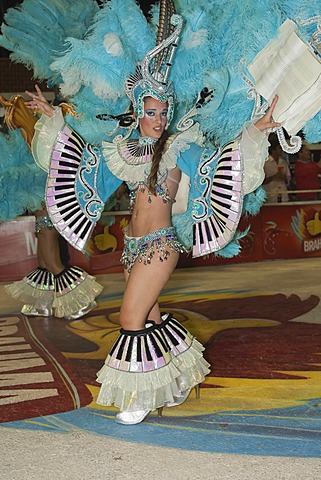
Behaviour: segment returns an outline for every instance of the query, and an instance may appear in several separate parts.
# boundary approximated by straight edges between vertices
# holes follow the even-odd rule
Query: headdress
[[[166,129],[173,118],[174,108],[174,90],[171,84],[167,82],[170,69],[182,26],[182,18],[175,13],[175,7],[172,0],[162,0],[160,7],[160,18],[156,46],[146,54],[145,58],[139,63],[134,74],[129,77],[125,83],[125,87],[126,93],[132,102],[134,110],[138,118],[144,117],[144,98],[150,96],[163,103],[168,102],[168,108]]]

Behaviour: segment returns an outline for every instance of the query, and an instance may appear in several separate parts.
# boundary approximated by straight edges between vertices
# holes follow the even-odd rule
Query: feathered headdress
[[[182,18],[175,13],[175,7],[172,0],[162,0],[160,6],[160,14],[158,32],[156,46],[146,54],[144,58],[138,65],[135,72],[125,81],[125,90],[133,105],[133,108],[138,118],[144,117],[144,98],[150,96],[163,103],[168,103],[167,128],[173,118],[174,108],[174,90],[171,84],[167,82],[170,69],[182,26]]]

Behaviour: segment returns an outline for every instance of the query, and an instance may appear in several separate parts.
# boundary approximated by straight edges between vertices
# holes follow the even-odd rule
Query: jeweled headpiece
[[[175,7],[172,0],[162,0],[160,7],[160,17],[156,47],[147,53],[144,59],[137,67],[135,73],[131,75],[125,83],[125,90],[133,105],[133,108],[138,118],[144,117],[144,98],[150,96],[163,103],[168,103],[167,128],[173,118],[174,108],[174,90],[171,84],[167,82],[170,69],[182,26],[182,18],[175,13]]]

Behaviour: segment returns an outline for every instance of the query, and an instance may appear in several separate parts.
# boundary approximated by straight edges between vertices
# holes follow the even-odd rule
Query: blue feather
[[[36,165],[30,152],[22,136],[20,131],[11,131],[7,134],[0,133],[0,149],[3,156],[6,160],[5,162],[0,162],[0,221],[7,221],[25,213],[27,211],[32,212],[41,208],[41,203],[44,197],[47,174]]]

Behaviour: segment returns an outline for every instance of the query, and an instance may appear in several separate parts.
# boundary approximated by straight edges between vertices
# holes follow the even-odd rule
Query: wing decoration
[[[207,185],[202,198],[194,199],[193,212],[193,247],[192,252],[194,257],[202,256],[219,251],[232,241],[235,235],[242,211],[243,200],[242,187],[242,161],[240,151],[239,143],[237,140],[226,145],[217,155],[211,156],[203,155],[204,162],[200,169],[201,183]],[[210,164],[217,157],[217,163],[214,175],[211,172]]]
[[[48,212],[55,227],[62,236],[76,249],[84,251],[93,229],[104,207],[104,203],[95,191],[95,184],[86,180],[88,174],[95,178],[94,171],[98,168],[99,160],[94,148],[86,143],[79,135],[66,125],[58,136],[53,152],[48,176],[46,196],[46,203]]]

